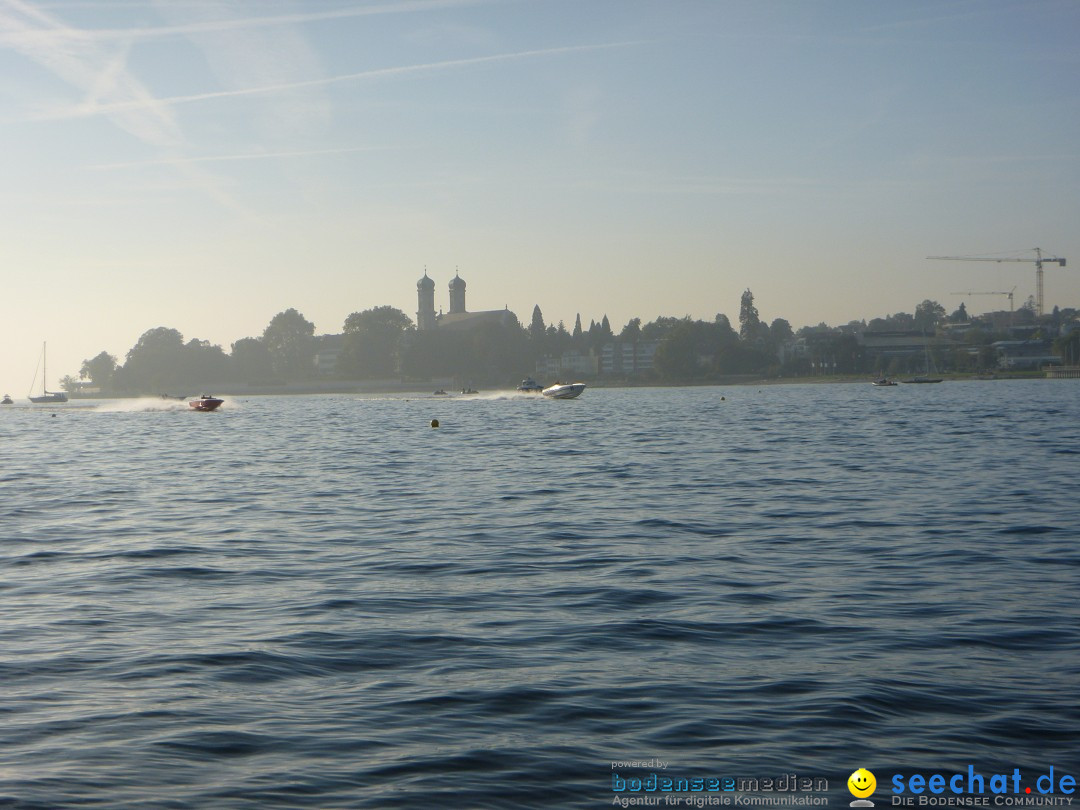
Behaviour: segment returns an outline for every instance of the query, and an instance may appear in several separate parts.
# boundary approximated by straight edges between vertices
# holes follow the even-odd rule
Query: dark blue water
[[[471,399],[320,397],[230,399],[219,413],[197,414],[156,402],[0,411],[0,808],[154,808],[611,807],[613,761],[663,759],[677,776],[770,777],[790,773],[828,779],[832,805],[847,806],[846,776],[861,765],[879,774],[878,805],[890,773],[965,771],[1080,773],[1080,589],[1080,382],[992,381],[880,389],[859,385],[589,391],[567,403],[513,395]]]

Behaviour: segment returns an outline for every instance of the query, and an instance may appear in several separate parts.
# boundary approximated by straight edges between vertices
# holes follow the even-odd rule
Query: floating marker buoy
[[[438,428],[439,426],[439,422],[437,419],[433,419],[432,421],[431,419],[430,426],[433,428]]]
[[[726,399],[723,395],[721,398],[721,401],[726,401]]]

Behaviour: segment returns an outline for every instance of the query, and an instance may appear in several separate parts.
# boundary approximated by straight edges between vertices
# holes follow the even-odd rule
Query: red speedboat
[[[212,411],[219,407],[225,401],[210,395],[204,395],[198,399],[189,401],[189,406],[193,409],[199,411]]]

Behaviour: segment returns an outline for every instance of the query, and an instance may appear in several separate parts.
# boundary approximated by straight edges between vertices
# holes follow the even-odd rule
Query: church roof
[[[435,285],[434,281],[428,277],[425,269],[423,277],[417,282],[417,286],[418,290],[423,289],[434,289]]]
[[[465,280],[461,279],[459,275],[455,274],[455,277],[449,282],[449,286],[451,290],[458,289],[464,289],[466,286]]]
[[[516,320],[516,316],[507,310],[488,311],[459,313],[450,313],[439,316],[438,325],[439,330],[468,331],[479,328],[486,324],[510,325]]]

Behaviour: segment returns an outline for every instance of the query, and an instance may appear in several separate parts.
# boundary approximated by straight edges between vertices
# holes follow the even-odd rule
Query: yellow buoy
[[[431,419],[430,426],[433,428],[438,428],[439,426],[439,422],[437,419],[433,419],[432,421]]]

